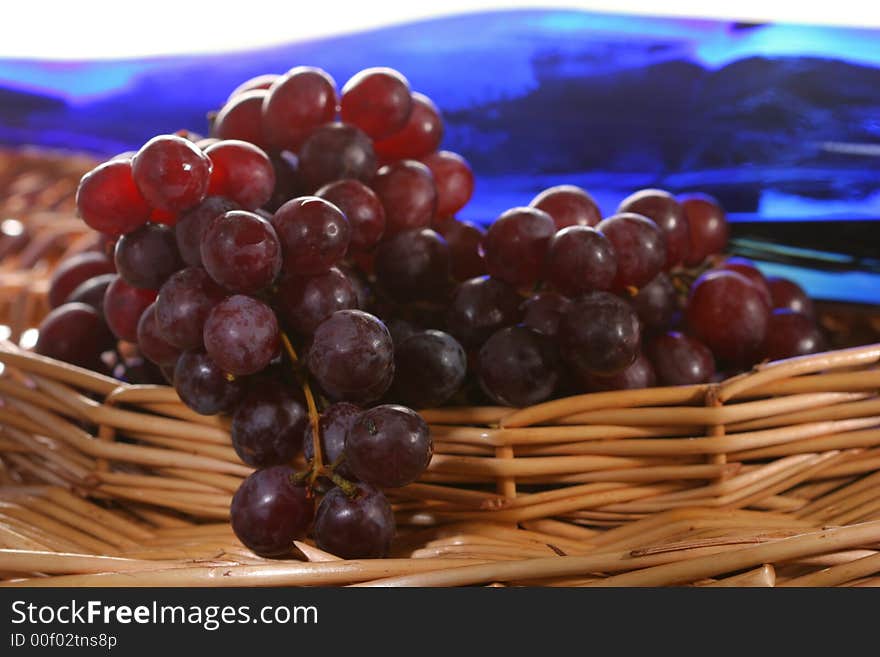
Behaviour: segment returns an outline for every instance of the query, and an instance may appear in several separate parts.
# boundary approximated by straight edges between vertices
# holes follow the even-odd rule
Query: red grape
[[[231,411],[242,395],[243,387],[240,380],[230,377],[204,352],[194,351],[184,351],[178,359],[174,369],[173,382],[174,387],[181,400],[192,410],[203,415],[212,415]]]
[[[490,275],[517,287],[532,285],[538,281],[541,277],[550,241],[556,231],[554,222],[548,214],[538,209],[521,207],[511,209],[505,212],[489,227],[484,243],[485,256],[487,269]]]
[[[181,212],[199,204],[206,197],[211,171],[211,160],[190,141],[173,135],[161,135],[152,139],[142,147],[132,161],[132,171],[135,183],[143,196],[152,207],[171,212]]]
[[[670,386],[699,384],[711,382],[715,374],[715,363],[712,353],[708,347],[696,339],[678,332],[668,332],[657,337],[648,344],[648,353],[660,384]]]
[[[162,366],[174,365],[180,355],[180,350],[166,341],[159,329],[156,317],[156,303],[152,302],[142,314],[137,326],[137,343],[141,354],[155,364]]]
[[[230,512],[233,531],[241,542],[262,557],[279,557],[291,555],[294,548],[294,541],[305,537],[314,517],[314,500],[305,486],[294,482],[295,471],[288,465],[276,465],[253,473],[244,480],[233,497]]]
[[[84,303],[94,308],[103,319],[103,309],[105,293],[110,284],[117,278],[116,274],[109,273],[95,276],[82,283],[74,289],[66,299],[67,302],[75,302]]]
[[[718,358],[737,366],[754,364],[760,357],[761,347],[768,329],[770,309],[760,289],[740,273],[726,270],[714,270],[703,274],[692,286],[687,308],[687,323],[697,338],[707,345]]]
[[[248,91],[257,90],[268,90],[276,80],[278,80],[281,76],[277,74],[261,74],[245,81],[236,87],[230,94],[227,103],[240,94]]]
[[[328,123],[316,129],[304,142],[299,152],[299,174],[308,191],[312,192],[329,183],[348,178],[360,180],[367,183],[371,181],[376,172],[376,157],[369,137],[356,127],[345,123]]]
[[[615,248],[602,232],[590,227],[576,225],[567,227],[557,232],[550,241],[547,257],[546,270],[547,280],[560,292],[572,296],[595,290],[609,290],[618,272],[618,259],[615,253]]]
[[[391,136],[405,127],[412,110],[412,100],[408,81],[398,72],[392,69],[376,67],[363,70],[348,80],[342,90],[341,103],[341,115],[343,120],[357,126],[373,139],[380,139]]]
[[[763,349],[765,358],[772,361],[814,353],[822,350],[824,341],[821,333],[810,317],[787,309],[776,309],[771,313]]]
[[[429,330],[415,333],[401,342],[395,344],[395,374],[390,396],[396,401],[412,408],[436,408],[447,402],[461,387],[465,378],[467,367],[467,358],[463,348],[451,335],[437,330]]]
[[[729,236],[729,227],[724,210],[716,200],[704,194],[684,195],[678,199],[687,221],[689,233],[689,249],[684,263],[688,266],[698,266],[710,255],[723,253],[726,247]]]
[[[306,360],[309,370],[326,395],[334,401],[344,400],[359,403],[367,403],[381,398],[391,384],[394,371],[393,346],[390,334],[384,324],[374,316],[358,310],[342,310],[336,312],[317,327],[307,354]]]
[[[315,541],[318,547],[343,559],[381,558],[387,556],[395,533],[395,520],[391,506],[383,493],[370,485],[361,483],[356,485],[355,493],[350,496],[340,488],[334,488],[326,494],[317,509],[314,528]]]
[[[467,347],[479,346],[499,329],[517,323],[521,315],[520,306],[522,299],[512,287],[499,280],[488,277],[477,277],[459,284],[453,293],[447,312],[446,321],[448,330]]]
[[[641,352],[633,363],[620,372],[609,376],[604,376],[587,373],[581,377],[581,382],[585,390],[589,392],[596,392],[618,390],[626,390],[648,388],[656,385],[657,379],[652,363]]]
[[[618,373],[634,362],[640,350],[641,334],[639,321],[635,312],[627,302],[607,292],[592,292],[573,301],[568,311],[560,321],[558,336],[562,357],[580,378],[588,374],[608,376]]]
[[[158,296],[156,310],[157,322],[161,333],[169,343],[181,349],[199,349],[203,344],[203,334],[204,324],[212,308],[226,297],[226,293],[202,268],[190,267],[178,272],[170,277],[162,287]]]
[[[236,203],[246,210],[254,210],[266,204],[272,196],[275,185],[275,173],[272,163],[264,151],[250,143],[237,140],[222,140],[210,146],[204,151],[212,163],[212,168],[208,193],[225,197]]]
[[[402,160],[384,166],[377,172],[372,184],[373,189],[384,207],[386,222],[386,235],[391,235],[408,230],[430,227],[435,214],[437,203],[437,191],[430,169],[420,162],[412,160]]]
[[[137,342],[137,326],[143,312],[156,298],[156,291],[132,287],[119,276],[109,285],[105,293],[103,305],[103,315],[110,329],[118,338],[131,342]]]
[[[381,243],[376,253],[375,267],[377,282],[394,300],[403,303],[440,298],[449,288],[450,276],[450,264],[449,249],[445,240],[430,228],[399,233]]]
[[[350,238],[350,228],[345,216],[336,206],[320,198],[307,196],[290,200],[279,208],[272,218],[272,223],[277,233],[281,245],[283,258],[283,269],[286,273],[301,275],[315,275],[326,271],[345,256]]]
[[[436,189],[437,196],[436,215],[440,217],[451,217],[464,207],[470,199],[474,190],[474,175],[470,166],[464,158],[456,153],[448,151],[438,151],[420,159],[431,171]]]
[[[318,190],[315,195],[328,201],[340,209],[348,220],[351,231],[349,250],[354,251],[367,251],[374,247],[381,239],[385,230],[385,212],[381,202],[375,192],[360,181],[352,179],[345,179],[328,184]]]
[[[652,281],[640,288],[637,294],[632,298],[631,302],[640,319],[648,329],[655,331],[668,329],[673,321],[676,313],[679,309],[679,300],[677,291],[669,275],[665,272],[660,272]]]
[[[787,309],[810,317],[814,317],[814,309],[812,301],[803,289],[795,282],[785,278],[775,277],[765,279],[772,298],[772,307],[775,309]]]
[[[279,307],[280,315],[291,329],[304,336],[311,335],[320,324],[338,310],[357,309],[359,305],[355,290],[348,276],[336,267],[332,267],[326,272],[312,276],[285,276],[280,283],[275,297]]]
[[[545,190],[539,194],[531,201],[530,206],[542,210],[551,216],[558,230],[572,225],[595,226],[602,220],[601,213],[593,197],[584,190],[574,185],[559,185]]]
[[[217,114],[213,121],[211,136],[223,140],[239,140],[251,143],[262,148],[267,148],[267,143],[262,122],[262,113],[264,101],[268,94],[264,89],[247,90],[232,96]]]
[[[485,393],[500,405],[520,407],[528,406],[545,401],[553,395],[559,381],[559,369],[558,356],[551,338],[525,326],[514,326],[501,329],[490,337],[480,349],[478,359],[478,371],[480,384]]]
[[[53,273],[49,283],[48,301],[51,308],[55,308],[66,302],[74,290],[83,283],[98,275],[115,273],[116,269],[114,263],[102,253],[94,252],[81,252],[66,259],[58,265]]]
[[[223,197],[209,196],[198,206],[183,214],[175,226],[175,236],[179,252],[185,263],[191,266],[201,266],[202,262],[200,248],[203,236],[208,225],[215,217],[220,216],[229,211],[242,209],[237,203]]]
[[[337,402],[326,407],[322,413],[319,422],[320,446],[323,463],[328,466],[333,466],[337,474],[348,479],[355,478],[342,457],[348,432],[351,426],[363,410],[359,406],[346,402]],[[311,465],[314,455],[313,436],[311,424],[309,423],[304,427],[303,446],[303,454],[307,462]]]
[[[568,310],[571,304],[571,300],[555,292],[543,292],[530,297],[523,302],[521,307],[524,325],[548,337],[555,338],[558,332],[559,323],[562,317]]]
[[[248,391],[237,406],[232,419],[231,434],[233,448],[245,464],[258,468],[289,463],[299,452],[302,446],[303,434],[309,421],[302,393],[298,388],[291,389],[272,381],[253,387]]]
[[[666,237],[666,268],[669,269],[679,264],[687,258],[690,238],[686,215],[674,197],[666,191],[655,189],[645,189],[636,192],[622,201],[618,209],[618,213],[633,213],[645,216],[658,225]]]
[[[96,370],[100,369],[102,353],[113,348],[115,342],[104,321],[94,308],[81,303],[66,303],[56,308],[44,317],[39,327],[38,339],[34,349],[39,354],[86,368]]]
[[[665,239],[663,234],[657,225],[645,217],[630,213],[621,213],[603,220],[597,227],[611,243],[617,256],[617,275],[614,281],[614,288],[620,291],[630,286],[640,288],[650,282],[663,270],[667,259]]]
[[[201,245],[201,257],[205,270],[218,284],[231,291],[245,293],[256,293],[272,284],[280,272],[282,264],[281,246],[277,235],[271,223],[254,213],[242,211],[231,211],[211,219],[204,233]]]
[[[742,275],[752,283],[757,288],[767,305],[771,307],[773,305],[771,293],[765,277],[752,262],[744,258],[733,257],[729,259],[720,265],[717,269],[733,271]]]
[[[278,352],[280,344],[280,332],[275,314],[270,307],[261,301],[245,295],[233,295],[215,305],[211,310],[204,324],[204,342],[206,351],[213,361],[223,370],[234,375],[247,375],[256,373],[266,368]]]
[[[271,146],[277,149],[297,150],[314,129],[323,124],[333,120],[336,114],[337,103],[336,86],[334,80],[325,71],[312,67],[300,66],[292,69],[273,82],[263,103],[262,116],[264,133]]]
[[[344,453],[349,467],[358,479],[382,488],[397,488],[413,482],[427,469],[433,454],[433,443],[429,429],[423,418],[411,409],[396,405],[381,405],[365,411],[356,418],[348,433]]]
[[[387,162],[403,159],[418,159],[436,151],[442,140],[444,130],[441,115],[434,103],[425,95],[413,92],[412,97],[412,109],[406,124],[402,129],[387,137],[374,142],[374,148],[377,155]]]
[[[133,231],[122,236],[116,243],[114,257],[116,268],[123,279],[135,288],[157,289],[174,273],[185,266],[177,248],[174,230],[166,225],[148,223]]]
[[[127,159],[112,160],[100,165],[83,176],[77,189],[76,202],[79,215],[87,225],[96,230],[111,235],[120,235],[134,230],[149,220],[152,210],[134,182],[131,160]]]
[[[482,245],[486,234],[484,230],[472,223],[450,218],[443,222],[435,229],[445,238],[449,247],[452,277],[458,281],[462,281],[486,274],[486,268]]]

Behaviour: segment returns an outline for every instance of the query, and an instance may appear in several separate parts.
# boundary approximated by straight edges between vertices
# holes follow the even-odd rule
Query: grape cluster
[[[37,352],[93,369],[106,370],[109,351],[123,367],[115,373],[134,382],[169,381],[188,407],[200,414],[230,414],[232,445],[243,462],[255,468],[232,499],[231,525],[243,543],[262,556],[285,556],[309,532],[320,547],[344,558],[385,556],[395,532],[394,514],[384,491],[415,482],[428,467],[433,449],[429,428],[416,410],[448,404],[493,403],[520,407],[578,392],[706,382],[759,361],[815,351],[822,345],[807,296],[793,281],[767,279],[748,261],[721,259],[729,231],[722,207],[706,196],[675,197],[661,190],[641,190],[623,201],[615,214],[604,219],[589,193],[570,184],[546,189],[529,204],[503,212],[486,230],[455,217],[473,193],[474,175],[462,156],[440,149],[444,125],[437,107],[395,71],[380,67],[359,72],[338,91],[332,77],[317,68],[297,67],[283,75],[263,75],[241,84],[211,119],[209,138],[186,132],[155,137],[134,153],[120,154],[82,177],[77,196],[80,217],[106,236],[111,249],[80,254],[57,269],[49,294],[54,309],[42,324]],[[130,354],[145,358],[154,371],[139,375]]]

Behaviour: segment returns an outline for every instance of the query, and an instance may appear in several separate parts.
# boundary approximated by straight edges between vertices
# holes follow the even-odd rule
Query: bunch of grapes
[[[310,532],[319,547],[345,558],[385,556],[396,530],[386,491],[415,482],[428,467],[433,451],[430,429],[416,410],[448,404],[494,403],[521,407],[576,392],[709,382],[720,368],[744,368],[760,360],[816,351],[821,343],[805,293],[791,281],[766,279],[748,262],[718,258],[727,243],[728,224],[719,205],[704,195],[677,199],[660,190],[643,190],[624,200],[616,214],[603,220],[594,200],[581,188],[560,185],[540,193],[529,206],[507,210],[486,230],[454,217],[473,194],[474,176],[464,157],[439,149],[444,125],[436,106],[396,71],[382,68],[362,70],[338,92],[332,77],[317,68],[297,67],[283,75],[261,76],[243,83],[211,118],[211,138],[187,132],[155,137],[136,152],[121,154],[84,175],[76,197],[81,218],[106,237],[107,249],[80,254],[58,268],[49,293],[53,309],[40,328],[37,352],[103,372],[110,352],[117,353],[117,375],[134,382],[170,382],[186,405],[201,415],[230,414],[234,451],[254,470],[231,501],[232,526],[243,543],[262,556],[284,556]]]

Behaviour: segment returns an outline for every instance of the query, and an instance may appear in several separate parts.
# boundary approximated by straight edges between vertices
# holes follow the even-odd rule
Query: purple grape
[[[181,354],[175,366],[173,385],[181,399],[189,408],[202,415],[211,415],[231,411],[243,393],[242,383],[237,379],[229,379],[226,374],[205,352],[189,351]]]
[[[478,359],[479,381],[484,392],[497,403],[507,406],[524,407],[545,401],[553,395],[559,381],[559,361],[552,340],[532,329],[524,326],[515,326],[498,330],[480,349]]]
[[[258,468],[289,463],[301,449],[304,431],[309,421],[302,392],[298,388],[292,389],[274,382],[267,382],[261,385],[252,386],[236,408],[232,421],[231,435],[233,448],[245,464]]]
[[[464,349],[451,335],[437,330],[428,330],[416,333],[395,345],[395,375],[391,395],[394,400],[406,406],[418,409],[439,407],[449,400],[462,386],[467,370],[467,359]]]
[[[207,353],[221,369],[234,375],[246,375],[256,373],[266,368],[278,352],[280,344],[280,332],[275,315],[271,308],[262,301],[243,295],[234,295],[224,300],[213,307],[204,324],[204,342]]]
[[[619,372],[632,364],[639,353],[641,337],[639,321],[635,312],[627,302],[607,292],[594,292],[573,301],[571,307],[560,322],[558,337],[562,358],[580,376],[591,374],[609,376]]]
[[[395,521],[391,506],[383,493],[370,485],[360,483],[355,485],[356,489],[354,495],[349,496],[341,488],[335,488],[325,495],[316,512],[314,531],[316,543],[318,547],[343,559],[380,558],[387,556],[395,533]]]

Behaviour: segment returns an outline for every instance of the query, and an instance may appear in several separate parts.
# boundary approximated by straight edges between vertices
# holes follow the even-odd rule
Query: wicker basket
[[[183,405],[171,387],[131,385],[36,355],[8,340],[0,342],[0,572],[4,585],[209,586],[380,584],[387,585],[748,585],[875,585],[880,577],[880,343],[769,364],[719,384],[581,395],[526,408],[446,408],[423,412],[434,434],[436,455],[421,481],[392,492],[400,532],[389,560],[342,561],[307,542],[297,543],[301,558],[275,562],[256,557],[237,542],[227,521],[230,497],[249,471],[231,449],[227,418],[198,416]],[[18,283],[21,296],[41,294],[35,282],[52,270],[50,265]],[[0,307],[0,323],[9,323],[13,305]]]

